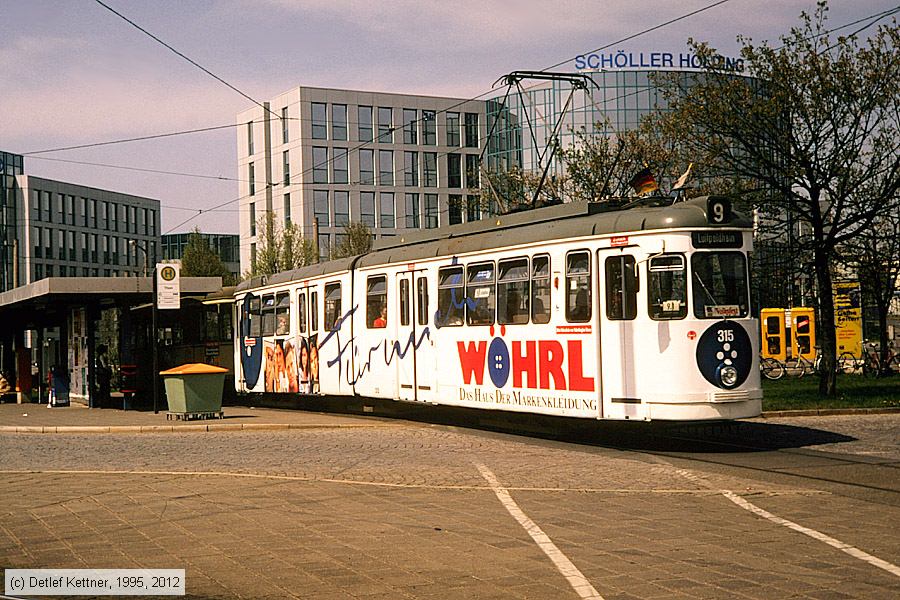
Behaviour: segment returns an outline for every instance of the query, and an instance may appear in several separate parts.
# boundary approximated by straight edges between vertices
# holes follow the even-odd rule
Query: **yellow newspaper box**
[[[814,313],[814,309],[809,307],[797,307],[791,309],[792,349],[792,357],[801,356],[813,362],[816,357],[816,345]]]
[[[778,308],[767,308],[761,310],[760,319],[762,331],[761,350],[760,350],[762,358],[773,358],[781,361],[785,361],[787,357],[786,353],[785,334],[785,310]]]

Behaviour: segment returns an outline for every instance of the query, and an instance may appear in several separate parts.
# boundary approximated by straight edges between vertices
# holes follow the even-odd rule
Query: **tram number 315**
[[[734,330],[723,329],[718,331],[718,342],[722,343],[729,342],[734,342]]]

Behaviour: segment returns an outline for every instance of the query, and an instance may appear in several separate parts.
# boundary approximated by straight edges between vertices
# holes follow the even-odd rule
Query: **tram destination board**
[[[743,237],[741,231],[729,230],[727,231],[696,231],[691,233],[692,243],[694,248],[740,248],[743,244]]]

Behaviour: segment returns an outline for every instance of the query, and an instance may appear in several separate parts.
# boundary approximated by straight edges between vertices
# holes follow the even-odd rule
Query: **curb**
[[[865,415],[868,414],[891,414],[900,413],[900,407],[887,407],[885,408],[845,408],[823,409],[790,410],[772,411],[763,411],[760,418],[794,417],[817,416]]]
[[[0,433],[76,433],[80,434],[91,433],[167,433],[190,432],[220,432],[304,429],[314,429],[396,427],[392,424],[259,424],[254,423],[250,424],[168,425],[120,426],[0,426]]]

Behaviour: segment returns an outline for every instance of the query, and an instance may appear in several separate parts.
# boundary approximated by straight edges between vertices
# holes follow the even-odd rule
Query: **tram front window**
[[[674,254],[652,257],[649,264],[649,272],[648,311],[651,318],[655,320],[683,319],[687,314],[686,291],[686,263],[683,255]]]
[[[749,308],[746,259],[742,252],[703,252],[694,254],[691,259],[692,277],[692,295],[694,306],[694,316],[705,319],[747,316]]]

